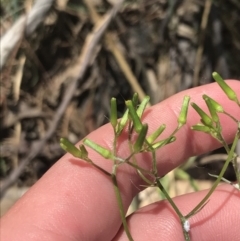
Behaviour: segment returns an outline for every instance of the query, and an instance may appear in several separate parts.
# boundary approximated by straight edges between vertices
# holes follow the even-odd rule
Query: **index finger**
[[[90,165],[71,156],[72,155],[66,154],[29,190],[1,220],[2,236],[7,240],[59,240],[111,240],[116,234],[121,224],[120,217],[111,179]],[[159,125],[164,123],[168,126],[163,134],[163,138],[169,135],[177,125],[177,117],[180,111],[182,102],[184,95],[189,95],[201,108],[206,109],[202,96],[205,93],[223,105],[226,110],[230,113],[234,113],[238,119],[240,118],[239,107],[229,102],[227,98],[220,88],[214,83],[182,92],[150,108],[144,118],[144,122],[149,123],[149,134],[155,130]],[[179,165],[190,156],[203,153],[219,147],[219,144],[208,135],[190,130],[190,126],[199,122],[199,117],[190,107],[189,112],[187,125],[182,128],[177,134],[177,141],[157,151],[157,163],[160,177],[175,167]],[[133,198],[139,190],[137,186],[141,184],[141,180],[134,169],[127,165],[121,165],[118,172],[118,181],[121,191],[123,201],[126,211]],[[112,127],[108,124],[89,134],[88,138],[108,148],[112,148],[113,134]],[[223,126],[223,134],[227,142],[231,142],[236,131],[236,127],[230,119],[225,117],[221,117],[221,121]],[[89,155],[92,160],[106,170],[111,171],[112,165],[111,161],[106,160],[94,152],[89,149]],[[122,136],[118,145],[118,155],[122,157],[126,157],[130,154],[126,137]],[[138,165],[144,168],[150,168],[151,164],[150,155],[146,154],[142,154],[137,156]],[[240,98],[240,83],[236,81],[229,82]]]

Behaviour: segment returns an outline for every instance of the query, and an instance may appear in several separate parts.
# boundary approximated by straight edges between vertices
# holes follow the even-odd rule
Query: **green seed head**
[[[188,109],[190,98],[189,96],[185,96],[183,102],[180,114],[179,113],[178,122],[180,126],[181,126],[185,124],[186,124]]]
[[[131,100],[129,100],[125,102],[127,107],[129,110],[130,115],[132,119],[135,131],[138,133],[140,133],[140,132],[142,128],[142,124],[140,119],[139,116],[138,116],[136,111]]]
[[[213,74],[212,75],[214,79],[219,85],[225,93],[229,99],[234,101],[238,103],[239,103],[237,97],[236,93],[234,91],[222,78],[217,72],[213,72]]]
[[[110,118],[110,122],[112,125],[114,129],[115,129],[115,128],[117,124],[117,109],[116,98],[112,98],[111,101],[111,107]]]
[[[88,139],[85,139],[84,142],[84,144],[94,150],[102,156],[107,159],[109,159],[113,158],[113,156],[110,150],[107,149],[103,147]]]

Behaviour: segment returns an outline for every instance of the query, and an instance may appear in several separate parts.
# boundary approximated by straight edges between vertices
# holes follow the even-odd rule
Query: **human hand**
[[[111,179],[87,163],[74,158],[70,154],[66,154],[21,198],[1,220],[1,240],[7,241],[16,240],[47,240],[69,241],[73,240],[90,241],[96,240],[101,241],[128,241],[121,225],[121,220]],[[192,241],[240,240],[240,231],[239,227],[240,219],[240,192],[229,185],[221,185],[214,192],[206,206],[198,213],[190,219],[191,227],[191,237]],[[167,201],[161,201],[138,210],[128,218],[130,231],[135,241],[152,241],[156,240],[179,241],[184,240],[180,221]],[[234,113],[236,117],[240,119],[239,107],[231,103],[216,83],[214,83],[182,92],[152,107],[144,118],[144,122],[149,124],[149,134],[164,122],[168,126],[163,135],[167,136],[177,126],[177,117],[179,113],[184,95],[189,95],[192,101],[198,104],[203,109],[207,109],[201,95],[207,94],[223,105],[229,113]],[[208,135],[190,130],[190,126],[199,122],[199,117],[192,108],[189,108],[188,123],[177,134],[177,141],[157,151],[158,169],[161,177],[179,165],[190,156],[201,154],[219,147],[219,143]],[[143,183],[134,169],[127,165],[122,165],[119,169],[118,180],[124,205],[126,211],[132,199],[139,191],[138,187]],[[205,196],[206,190],[174,198],[175,202],[183,214],[188,213]],[[111,147],[113,138],[112,127],[108,124],[89,134],[88,138],[106,147]],[[221,119],[224,136],[229,144],[233,139],[237,128],[230,119],[224,116]],[[111,172],[112,161],[106,160],[90,149],[88,154],[94,162],[106,170]],[[118,150],[119,156],[126,156],[128,151],[127,141],[123,138]],[[147,168],[150,163],[149,156],[143,154],[138,156],[139,165]],[[240,82],[234,81],[228,81],[230,85],[240,97]]]

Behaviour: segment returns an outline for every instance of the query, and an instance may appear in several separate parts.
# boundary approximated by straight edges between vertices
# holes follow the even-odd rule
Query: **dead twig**
[[[46,144],[46,143],[51,137],[55,131],[60,121],[76,90],[78,85],[78,82],[82,79],[84,74],[91,62],[95,52],[95,49],[102,36],[113,18],[119,9],[123,1],[124,0],[120,0],[102,19],[101,21],[96,24],[93,31],[87,38],[84,45],[83,50],[80,57],[81,65],[75,66],[78,67],[78,75],[73,76],[72,80],[67,89],[64,97],[60,105],[57,110],[53,120],[44,138],[39,141],[36,145],[32,147],[30,152],[28,156],[20,162],[18,168],[13,170],[10,174],[1,184],[1,198],[10,186],[14,184],[25,168],[41,151]]]
[[[140,101],[142,101],[146,95],[142,88],[138,82],[138,81],[131,69],[124,56],[117,46],[116,42],[118,41],[116,34],[106,32],[104,38],[105,45],[108,50],[112,53],[116,60],[120,68],[131,86],[134,92],[137,92],[139,96]],[[88,8],[92,19],[94,23],[97,23],[101,18],[96,11],[91,1],[85,0],[84,1]]]
[[[0,43],[0,70],[1,70],[5,63],[8,57],[17,44],[21,40],[24,35],[28,36],[32,34],[39,25],[44,19],[49,10],[53,4],[55,0],[37,0],[28,15],[25,15],[21,16],[8,32],[1,38]]]
[[[208,21],[208,19],[212,4],[212,1],[210,0],[206,0],[203,14],[201,24],[201,28],[199,44],[196,55],[194,72],[193,81],[193,87],[198,86],[199,82],[199,75],[201,67],[202,55],[203,55],[204,43],[206,33],[206,29]]]

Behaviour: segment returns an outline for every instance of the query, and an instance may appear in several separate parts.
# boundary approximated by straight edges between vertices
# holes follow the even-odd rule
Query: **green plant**
[[[201,123],[191,127],[196,131],[201,131],[211,135],[219,141],[224,147],[228,153],[228,157],[223,167],[221,172],[214,183],[212,187],[203,199],[187,215],[183,215],[162,184],[161,177],[158,172],[157,167],[156,152],[158,149],[170,144],[176,140],[175,134],[186,124],[190,97],[185,95],[179,116],[177,120],[178,124],[169,136],[161,140],[159,138],[167,126],[164,124],[160,126],[150,135],[148,135],[148,124],[143,122],[142,117],[150,98],[147,95],[142,102],[138,105],[138,95],[134,94],[131,100],[126,100],[126,110],[121,119],[117,120],[117,105],[115,97],[111,99],[111,109],[110,122],[113,128],[114,135],[113,146],[112,150],[106,148],[86,138],[81,145],[77,148],[65,138],[61,138],[60,143],[61,147],[66,151],[70,153],[74,156],[89,163],[107,175],[111,177],[117,200],[123,225],[129,240],[133,240],[127,224],[117,178],[117,170],[120,165],[128,165],[135,169],[147,186],[155,186],[159,188],[179,217],[182,227],[185,240],[190,240],[190,224],[189,219],[203,208],[221,180],[223,179],[223,175],[232,160],[238,184],[234,186],[239,189],[240,183],[240,171],[237,165],[237,156],[234,152],[237,142],[240,137],[240,121],[236,119],[230,114],[224,111],[221,105],[207,95],[202,95],[209,109],[210,115],[206,113],[194,103],[191,104],[201,118]],[[237,131],[231,148],[229,148],[222,134],[222,128],[218,117],[219,113],[225,114],[233,120],[237,125]],[[92,149],[98,153],[103,157],[112,161],[112,173],[106,171],[94,163],[89,156],[85,146]],[[217,73],[213,73],[213,77],[224,91],[230,100],[235,102],[240,108],[240,104],[236,94],[222,79]],[[123,132],[127,132],[128,144],[130,152],[129,156],[125,158],[118,156],[117,151],[118,141]],[[145,169],[138,165],[135,155],[145,152],[151,153],[152,160],[150,169]]]

